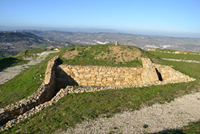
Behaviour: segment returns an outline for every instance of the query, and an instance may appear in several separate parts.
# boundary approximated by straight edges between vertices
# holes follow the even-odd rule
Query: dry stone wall
[[[10,128],[21,121],[49,106],[56,102],[68,94],[73,93],[92,92],[105,90],[112,89],[116,89],[132,87],[140,87],[154,85],[164,85],[170,83],[177,83],[193,81],[196,80],[192,78],[175,70],[170,67],[151,63],[149,59],[142,57],[143,67],[139,68],[123,67],[115,67],[97,66],[93,66],[63,65],[57,66],[56,63],[58,57],[55,57],[48,62],[47,69],[45,73],[45,80],[35,93],[27,98],[15,103],[8,106],[0,110],[0,131],[6,130]],[[88,86],[86,87],[73,87],[76,85],[83,86]],[[56,91],[58,93],[55,95]]]
[[[73,82],[68,79],[67,75],[71,77],[79,86],[109,86],[118,85],[116,86],[125,85],[130,85],[140,83],[142,83],[141,76],[142,72],[142,68],[121,67],[116,67],[96,66],[88,66],[68,65],[59,65],[59,66],[57,69],[58,74],[56,78],[57,82],[58,85],[64,83],[69,85],[73,85]]]
[[[175,70],[168,66],[158,65],[160,64],[154,64],[147,58],[142,58],[143,65],[144,66],[140,68],[130,67],[117,67],[95,66],[91,66],[69,65],[60,65],[57,67],[56,74],[56,84],[58,89],[63,88],[69,85],[90,86],[130,86],[140,84],[151,84],[157,81],[164,81],[168,83],[184,82],[193,81],[194,79]]]
[[[55,74],[56,62],[58,58],[59,57],[55,57],[49,61],[47,67],[47,69],[45,73],[45,78],[44,83],[42,83],[40,87],[30,96],[26,99],[24,99],[20,101],[13,104],[11,104],[1,109],[0,118],[0,125],[2,125],[7,122],[7,121],[12,119],[19,115],[20,115],[33,108],[38,105],[50,100],[54,96],[55,92]]]
[[[174,69],[168,66],[160,65],[156,64],[155,67],[160,73],[162,77],[163,81],[167,82],[168,83],[176,83],[185,82],[194,81],[195,79],[189,77],[189,76],[182,73],[178,71],[177,71]]]

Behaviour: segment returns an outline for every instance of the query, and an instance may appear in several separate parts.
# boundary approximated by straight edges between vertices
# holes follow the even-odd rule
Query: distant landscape
[[[73,45],[77,46],[84,45],[90,45],[115,43],[118,40],[119,44],[139,47],[145,50],[152,48],[159,48],[166,49],[181,50],[186,51],[184,50],[195,52],[200,52],[200,38],[173,37],[163,36],[144,35],[140,35],[120,33],[111,33],[101,32],[97,33],[85,32],[73,32],[59,31],[29,30],[24,31],[0,31],[0,56],[2,57],[9,56],[13,56],[22,51],[27,49],[40,48],[47,48],[47,49]]]

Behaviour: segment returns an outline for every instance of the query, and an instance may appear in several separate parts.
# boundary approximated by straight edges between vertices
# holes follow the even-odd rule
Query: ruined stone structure
[[[116,40],[115,45],[118,45],[118,41],[117,42]]]
[[[20,101],[13,104],[11,104],[5,107],[1,110],[0,117],[0,125],[2,125],[6,123],[8,121],[30,110],[36,106],[41,104],[52,99],[52,98],[55,94],[55,74],[56,62],[58,58],[59,57],[55,57],[48,62],[47,70],[46,70],[44,83],[42,83],[40,87],[30,96],[26,99],[24,99]]]
[[[0,131],[8,129],[17,123],[25,119],[58,101],[60,99],[70,93],[74,93],[91,92],[112,89],[117,89],[131,87],[138,87],[154,85],[162,85],[170,83],[176,83],[193,81],[196,80],[175,70],[170,67],[151,63],[149,59],[142,57],[143,67],[134,68],[130,67],[117,67],[95,66],[90,66],[68,65],[56,65],[58,57],[55,57],[48,62],[47,69],[45,73],[45,80],[37,90],[32,95],[27,98],[13,104],[11,104],[0,110]],[[86,86],[84,87],[73,87],[75,86]]]
[[[69,65],[60,65],[57,67],[56,74],[56,87],[57,89],[64,88],[69,85],[74,86],[126,86],[130,86],[140,84],[152,84],[159,81],[164,81],[168,83],[181,82],[185,82],[193,80],[188,76],[181,73],[171,68],[172,67],[156,64],[151,63],[150,59],[144,58],[142,58],[143,66],[143,67],[118,67],[96,66],[91,66]]]

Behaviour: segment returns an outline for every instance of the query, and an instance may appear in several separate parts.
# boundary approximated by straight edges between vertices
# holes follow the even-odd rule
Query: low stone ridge
[[[111,89],[118,89],[132,87],[140,87],[154,85],[164,85],[170,83],[177,83],[193,81],[196,80],[192,78],[175,70],[170,67],[151,63],[150,59],[142,58],[143,64],[143,68],[118,67],[92,66],[81,66],[63,65],[57,66],[56,63],[58,57],[55,57],[48,62],[47,69],[45,73],[45,79],[43,83],[33,95],[16,103],[9,105],[0,111],[0,127],[0,131],[6,130],[25,119],[58,101],[59,100],[68,94],[73,93],[92,92]],[[84,87],[73,87],[76,85],[86,86]],[[56,91],[58,91],[55,96]]]
[[[7,122],[7,121],[12,119],[19,115],[20,115],[33,108],[38,105],[50,100],[54,96],[55,92],[55,73],[56,61],[58,58],[59,57],[55,57],[49,61],[47,67],[47,69],[45,75],[45,81],[41,85],[32,95],[27,98],[13,104],[11,104],[5,107],[1,110],[0,117],[0,125],[2,125]]]

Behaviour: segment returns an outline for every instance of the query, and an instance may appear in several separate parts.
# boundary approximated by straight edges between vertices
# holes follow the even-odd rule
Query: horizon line
[[[135,35],[148,36],[159,36],[170,37],[187,38],[200,38],[200,33],[192,33],[192,34],[172,32],[156,32],[148,31],[148,32],[136,30],[131,31],[121,30],[112,29],[104,28],[77,28],[79,27],[71,28],[67,27],[63,28],[59,27],[25,27],[7,26],[0,26],[0,31],[23,31],[30,30],[47,31],[57,31],[70,32],[74,32],[91,33],[112,33],[129,34]]]

